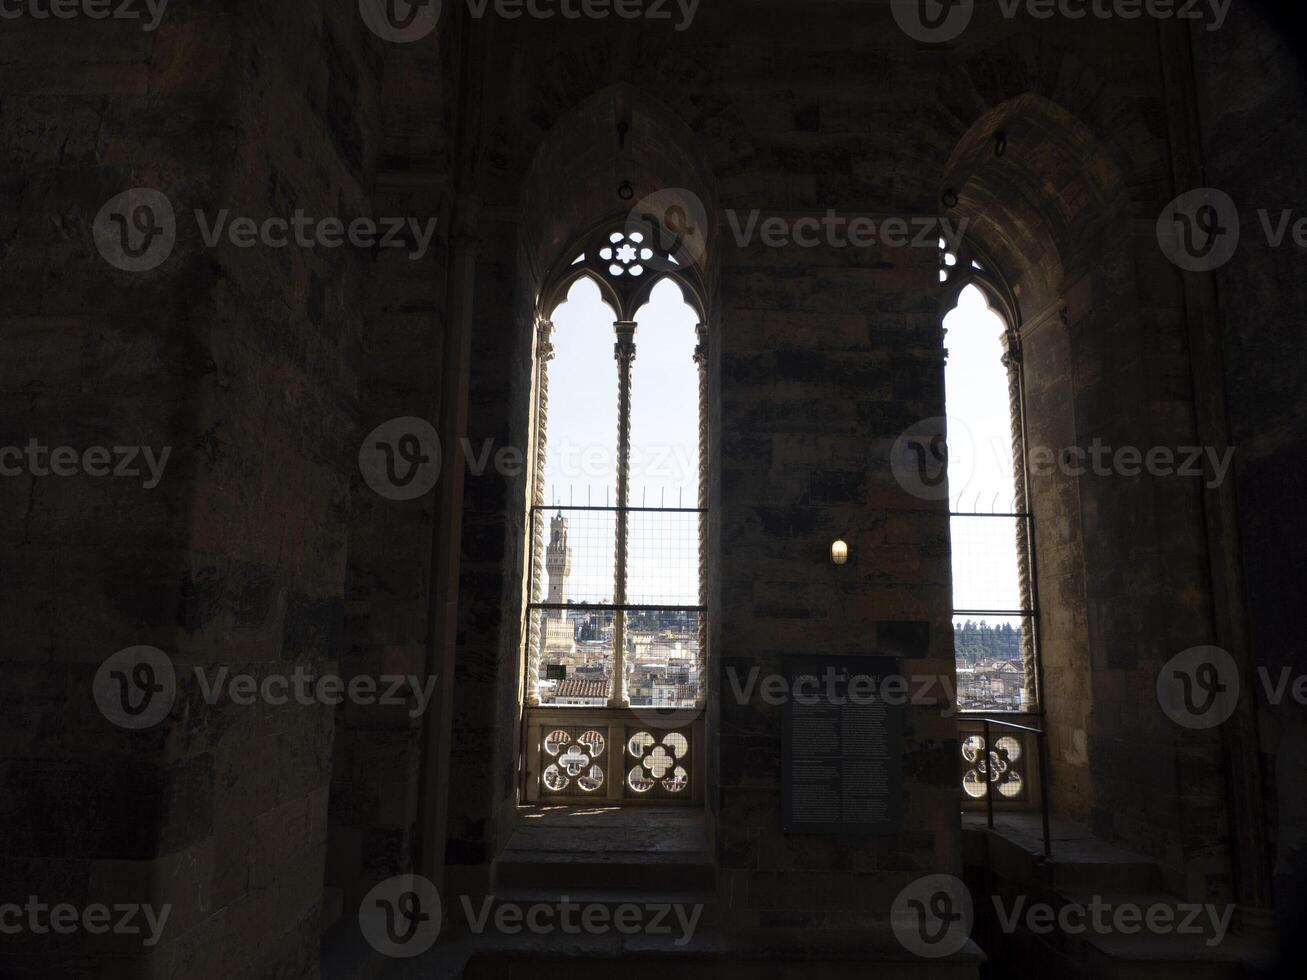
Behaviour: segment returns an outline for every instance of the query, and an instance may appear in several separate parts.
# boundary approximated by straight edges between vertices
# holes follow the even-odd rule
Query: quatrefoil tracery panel
[[[585,730],[560,728],[550,731],[545,737],[543,743],[546,764],[541,777],[542,785],[547,792],[558,794],[566,792],[589,794],[598,791],[605,783],[606,739],[602,732],[592,729]]]
[[[682,794],[689,786],[689,738],[681,732],[667,732],[658,737],[648,731],[637,731],[627,739],[627,753],[635,762],[627,775],[627,787],[636,794],[646,794],[658,787],[667,795]]]
[[[1016,800],[1022,798],[1025,791],[1023,748],[1021,739],[1011,736],[1002,736],[994,740],[993,746],[986,752],[984,736],[973,734],[963,738],[961,745],[964,772],[962,784],[965,792],[973,799],[984,799],[987,783],[991,784],[996,799]]]

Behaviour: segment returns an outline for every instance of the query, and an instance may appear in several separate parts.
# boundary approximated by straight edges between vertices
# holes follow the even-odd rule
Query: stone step
[[[1028,896],[1013,937],[990,936],[996,959],[1004,959],[1023,947],[1027,958],[1071,957],[1076,974],[1091,980],[1229,980],[1250,976],[1245,965],[1255,961],[1252,947],[1226,931],[1219,942],[1209,944],[1223,928],[1219,918],[1225,909],[1217,906],[1218,924],[1213,925],[1210,910],[1204,906],[1190,919],[1192,904],[1163,890],[1160,866],[1146,858],[1095,838],[1082,828],[1063,823],[1054,827],[1051,862],[1044,861],[1036,818],[1001,816],[990,831],[978,817],[964,818],[964,855],[971,874],[986,874],[999,890],[1005,915],[1012,915],[1016,893]],[[1100,913],[1108,928],[1097,932],[1090,921],[1083,930],[1063,935],[1059,925],[1040,923],[1052,932],[1030,931],[1027,911],[1031,903],[1046,903],[1058,912],[1073,904],[1091,910],[1095,901],[1112,908],[1128,905],[1143,910],[1158,906],[1170,911],[1170,920],[1155,920],[1165,932],[1147,932],[1147,919],[1140,915],[1138,933],[1120,932],[1111,913]],[[986,918],[993,926],[997,917],[992,898],[984,899]],[[1179,923],[1199,932],[1174,932]],[[1081,918],[1075,918],[1075,928],[1081,929]]]
[[[719,907],[716,893],[708,890],[692,891],[683,890],[663,891],[647,889],[582,888],[562,889],[555,887],[498,888],[490,904],[492,917],[504,905],[526,910],[534,906],[546,906],[551,910],[559,910],[565,902],[570,908],[570,921],[574,926],[584,930],[584,916],[598,917],[603,922],[618,922],[614,915],[634,917],[637,922],[658,927],[659,934],[680,937],[688,934],[691,938],[701,928],[715,926],[719,919]],[[484,914],[483,902],[473,903],[474,915]],[[555,921],[554,913],[538,913],[550,922]],[[463,919],[466,911],[460,906],[457,914]],[[585,912],[592,908],[602,908],[603,912]]]
[[[1157,863],[1145,857],[1096,839],[1081,829],[1068,825],[1059,826],[1053,834],[1051,863],[1044,860],[1042,842],[1034,827],[999,826],[988,831],[979,815],[968,814],[963,823],[964,851],[968,865],[987,865],[997,875],[1012,881],[1043,882],[1062,894],[1125,893],[1144,893],[1161,891],[1162,875]]]
[[[1240,980],[1252,976],[1246,965],[1254,959],[1253,951],[1236,937],[1227,935],[1221,943],[1208,946],[1204,937],[1173,935],[1139,934],[1130,935],[1116,934],[1088,936],[1085,944],[1088,980]]]
[[[474,953],[466,965],[461,976],[467,980],[612,980],[615,976],[627,980],[793,980],[798,972],[823,980],[947,980],[977,980],[979,975],[977,966],[940,961],[918,960],[904,963],[848,962],[834,963],[815,957],[802,963],[732,959],[692,954],[659,957],[621,952],[606,958],[560,960],[540,957],[534,954]]]
[[[1198,903],[1188,902],[1172,894],[1159,892],[1141,893],[1129,892],[1125,893],[1079,893],[1060,896],[1062,903],[1072,903],[1088,908],[1095,900],[1113,909],[1120,907],[1131,907],[1145,910],[1156,907],[1167,909],[1175,926],[1184,926],[1187,937],[1201,945],[1206,940],[1220,934],[1223,941],[1228,938],[1233,915],[1232,911],[1227,915],[1225,906],[1217,903]],[[1105,912],[1103,917],[1112,922],[1112,912]],[[1127,933],[1109,932],[1105,935],[1131,935]],[[1199,934],[1189,933],[1189,929],[1200,929]],[[1195,914],[1192,910],[1195,906],[1201,906]],[[1213,922],[1213,914],[1218,918]]]
[[[983,956],[973,943],[955,956],[929,960],[907,953],[886,930],[849,930],[830,935],[814,930],[765,930],[738,932],[703,930],[682,946],[654,937],[536,937],[507,941],[503,936],[477,945],[469,955],[462,975],[470,980],[497,978],[541,980],[614,980],[670,980],[792,980],[797,974],[838,980],[950,980],[977,980]]]
[[[1137,892],[1150,892],[1160,888],[1162,877],[1158,864],[1144,859],[1098,860],[1056,859],[1052,866],[1052,884],[1060,893],[1099,894]]]
[[[609,907],[624,903],[671,903],[717,905],[717,894],[710,890],[670,890],[662,891],[646,889],[604,888],[582,888],[566,890],[553,887],[516,887],[498,889],[494,897],[497,902],[533,903],[546,902],[555,902],[565,898],[574,903],[594,903]]]
[[[496,889],[500,892],[523,888],[541,888],[559,892],[563,890],[590,889],[636,890],[670,892],[712,891],[716,886],[714,865],[710,854],[703,852],[662,852],[650,854],[638,854],[626,852],[599,852],[583,856],[570,852],[532,852],[507,850],[496,864]]]

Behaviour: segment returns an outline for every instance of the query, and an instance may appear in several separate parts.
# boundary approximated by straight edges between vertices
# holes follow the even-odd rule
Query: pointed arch
[[[705,217],[715,215],[716,203],[711,171],[694,135],[676,113],[629,84],[616,84],[596,92],[561,115],[543,139],[523,180],[520,199],[523,249],[529,279],[540,289],[560,262],[568,265],[581,249],[570,249],[616,215],[624,217],[641,201],[672,188],[699,204]],[[695,262],[706,285],[712,255],[710,247]]]
[[[600,793],[612,803],[641,797],[701,803],[708,768],[704,713],[710,657],[707,640],[708,510],[710,331],[713,301],[715,203],[706,165],[693,135],[676,115],[628,85],[615,85],[596,93],[560,116],[541,142],[521,188],[520,279],[528,288],[532,323],[530,459],[526,491],[520,703],[527,732],[551,723],[559,710],[591,712],[586,723],[636,724],[658,730],[697,761],[668,781],[634,783],[612,768]],[[616,315],[585,382],[617,396],[617,422],[610,447],[614,492],[599,505],[546,504],[544,480],[552,437],[548,429],[551,365],[566,325],[553,323],[560,305],[580,281],[593,282]],[[693,471],[687,500],[679,499],[679,485],[669,493],[673,505],[644,506],[644,492],[653,476],[636,468],[642,431],[631,401],[644,383],[647,398],[674,392],[686,423],[674,435]],[[656,331],[656,310],[645,310],[661,284],[674,281],[684,304],[675,343],[658,331],[643,342],[644,357],[670,372],[684,371],[677,384],[653,386],[638,380],[639,315]],[[573,787],[547,777],[549,762],[527,750],[521,772],[526,800],[573,791]],[[554,568],[575,578],[607,582],[557,604],[542,599],[541,584]],[[571,535],[549,555],[542,530],[545,512]],[[576,553],[573,566],[560,546]],[[671,439],[663,425],[656,437]],[[659,291],[661,307],[671,298]]]
[[[996,281],[1006,283],[1007,297],[995,294],[1001,303],[1011,304],[1014,325],[1042,317],[1060,298],[1068,282],[1090,267],[1096,243],[1119,220],[1126,204],[1124,171],[1109,148],[1080,119],[1050,99],[1030,92],[1012,98],[982,114],[955,144],[938,191],[947,211],[967,221],[967,247]]]
[[[597,223],[561,251],[542,281],[540,289],[539,315],[547,320],[578,278],[588,277],[596,281],[606,299],[618,313],[618,319],[630,320],[648,300],[654,288],[664,280],[671,279],[680,287],[684,299],[697,312],[701,324],[707,321],[706,286],[692,250],[675,247],[677,233],[656,220],[655,216],[617,213]],[[635,254],[625,262],[616,254],[619,247],[628,247]]]

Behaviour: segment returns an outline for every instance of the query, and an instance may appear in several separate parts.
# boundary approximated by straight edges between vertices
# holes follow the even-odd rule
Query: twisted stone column
[[[699,393],[699,474],[697,504],[701,511],[698,516],[699,534],[699,603],[703,608],[698,617],[698,636],[697,669],[700,685],[697,701],[704,705],[709,690],[706,659],[708,636],[706,608],[708,603],[706,574],[709,556],[709,545],[707,512],[709,495],[709,397],[707,385],[708,370],[707,327],[701,323],[696,326],[698,342],[692,357],[698,369]]]
[[[539,519],[540,509],[546,504],[544,482],[547,451],[548,383],[548,363],[553,359],[554,349],[551,341],[553,326],[552,321],[542,320],[537,324],[536,365],[537,377],[531,507],[528,546],[530,550],[530,593],[527,597],[527,603],[535,601],[537,584],[542,581],[544,541],[543,522]],[[539,706],[538,678],[543,639],[539,613],[528,609],[527,672],[524,701],[527,706]]]
[[[618,363],[619,387],[618,417],[617,498],[615,574],[613,603],[618,606],[626,604],[628,517],[625,509],[628,505],[630,457],[631,374],[635,353],[634,337],[636,326],[635,321],[617,321],[614,325],[617,337],[613,352]],[[608,707],[626,708],[629,704],[625,658],[625,612],[619,608],[614,613],[613,634],[613,678]]]
[[[1020,341],[1015,331],[1010,329],[1003,334],[1004,351],[1002,362],[1007,369],[1014,485],[1014,512],[1027,516],[1029,504],[1026,483],[1025,452],[1021,382],[1021,360]],[[1039,693],[1037,679],[1035,621],[1032,615],[1024,619],[1022,634],[1022,654],[1023,676],[1022,709],[1035,709]],[[1030,518],[1024,517],[1016,522],[1016,541],[1021,609],[1034,611],[1031,563]]]

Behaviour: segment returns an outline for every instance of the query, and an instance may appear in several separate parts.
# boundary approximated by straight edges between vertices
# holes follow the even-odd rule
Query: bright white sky
[[[947,407],[950,510],[970,513],[1010,513],[1015,511],[1011,421],[1006,367],[1002,363],[1004,322],[988,305],[983,292],[973,285],[963,289],[958,305],[945,318],[945,346],[948,351],[945,374]],[[1014,520],[989,517],[951,518],[953,564],[954,608],[988,610],[1020,608]]]
[[[597,284],[582,277],[552,314],[555,357],[550,363],[545,498],[550,505],[616,505],[617,369],[614,354],[616,312],[604,302]],[[665,280],[653,289],[649,303],[636,313],[636,354],[632,374],[632,444],[629,504],[638,507],[698,507],[699,401],[698,366],[693,362],[698,318],[673,280]],[[629,520],[630,571],[627,601],[666,604],[698,604],[698,515],[632,514]],[[613,515],[566,511],[573,558],[569,589],[575,601],[609,599],[613,590]]]
[[[945,318],[946,380],[949,468],[950,510],[966,512],[1011,512],[1013,508],[1013,468],[1007,370],[1001,362],[1004,322],[988,305],[982,291],[974,285],[964,288],[957,305]]]
[[[550,505],[616,504],[617,373],[613,350],[615,312],[602,299],[597,284],[582,277],[553,314],[555,358],[550,362],[545,497]],[[654,289],[649,303],[638,313],[632,387],[631,506],[696,507],[699,400],[697,368],[692,359],[697,318],[674,282],[666,280]],[[1011,435],[1006,368],[1001,364],[1003,323],[975,286],[964,289],[958,305],[945,319],[950,504],[953,511],[1008,512],[1014,510]],[[631,515],[632,578],[627,587],[631,602],[697,603],[698,527],[695,515]],[[1013,521],[989,518],[952,518],[955,609],[1014,609],[1020,607]],[[612,597],[612,514],[574,512],[568,515],[573,561],[568,587],[573,601],[599,601]]]

